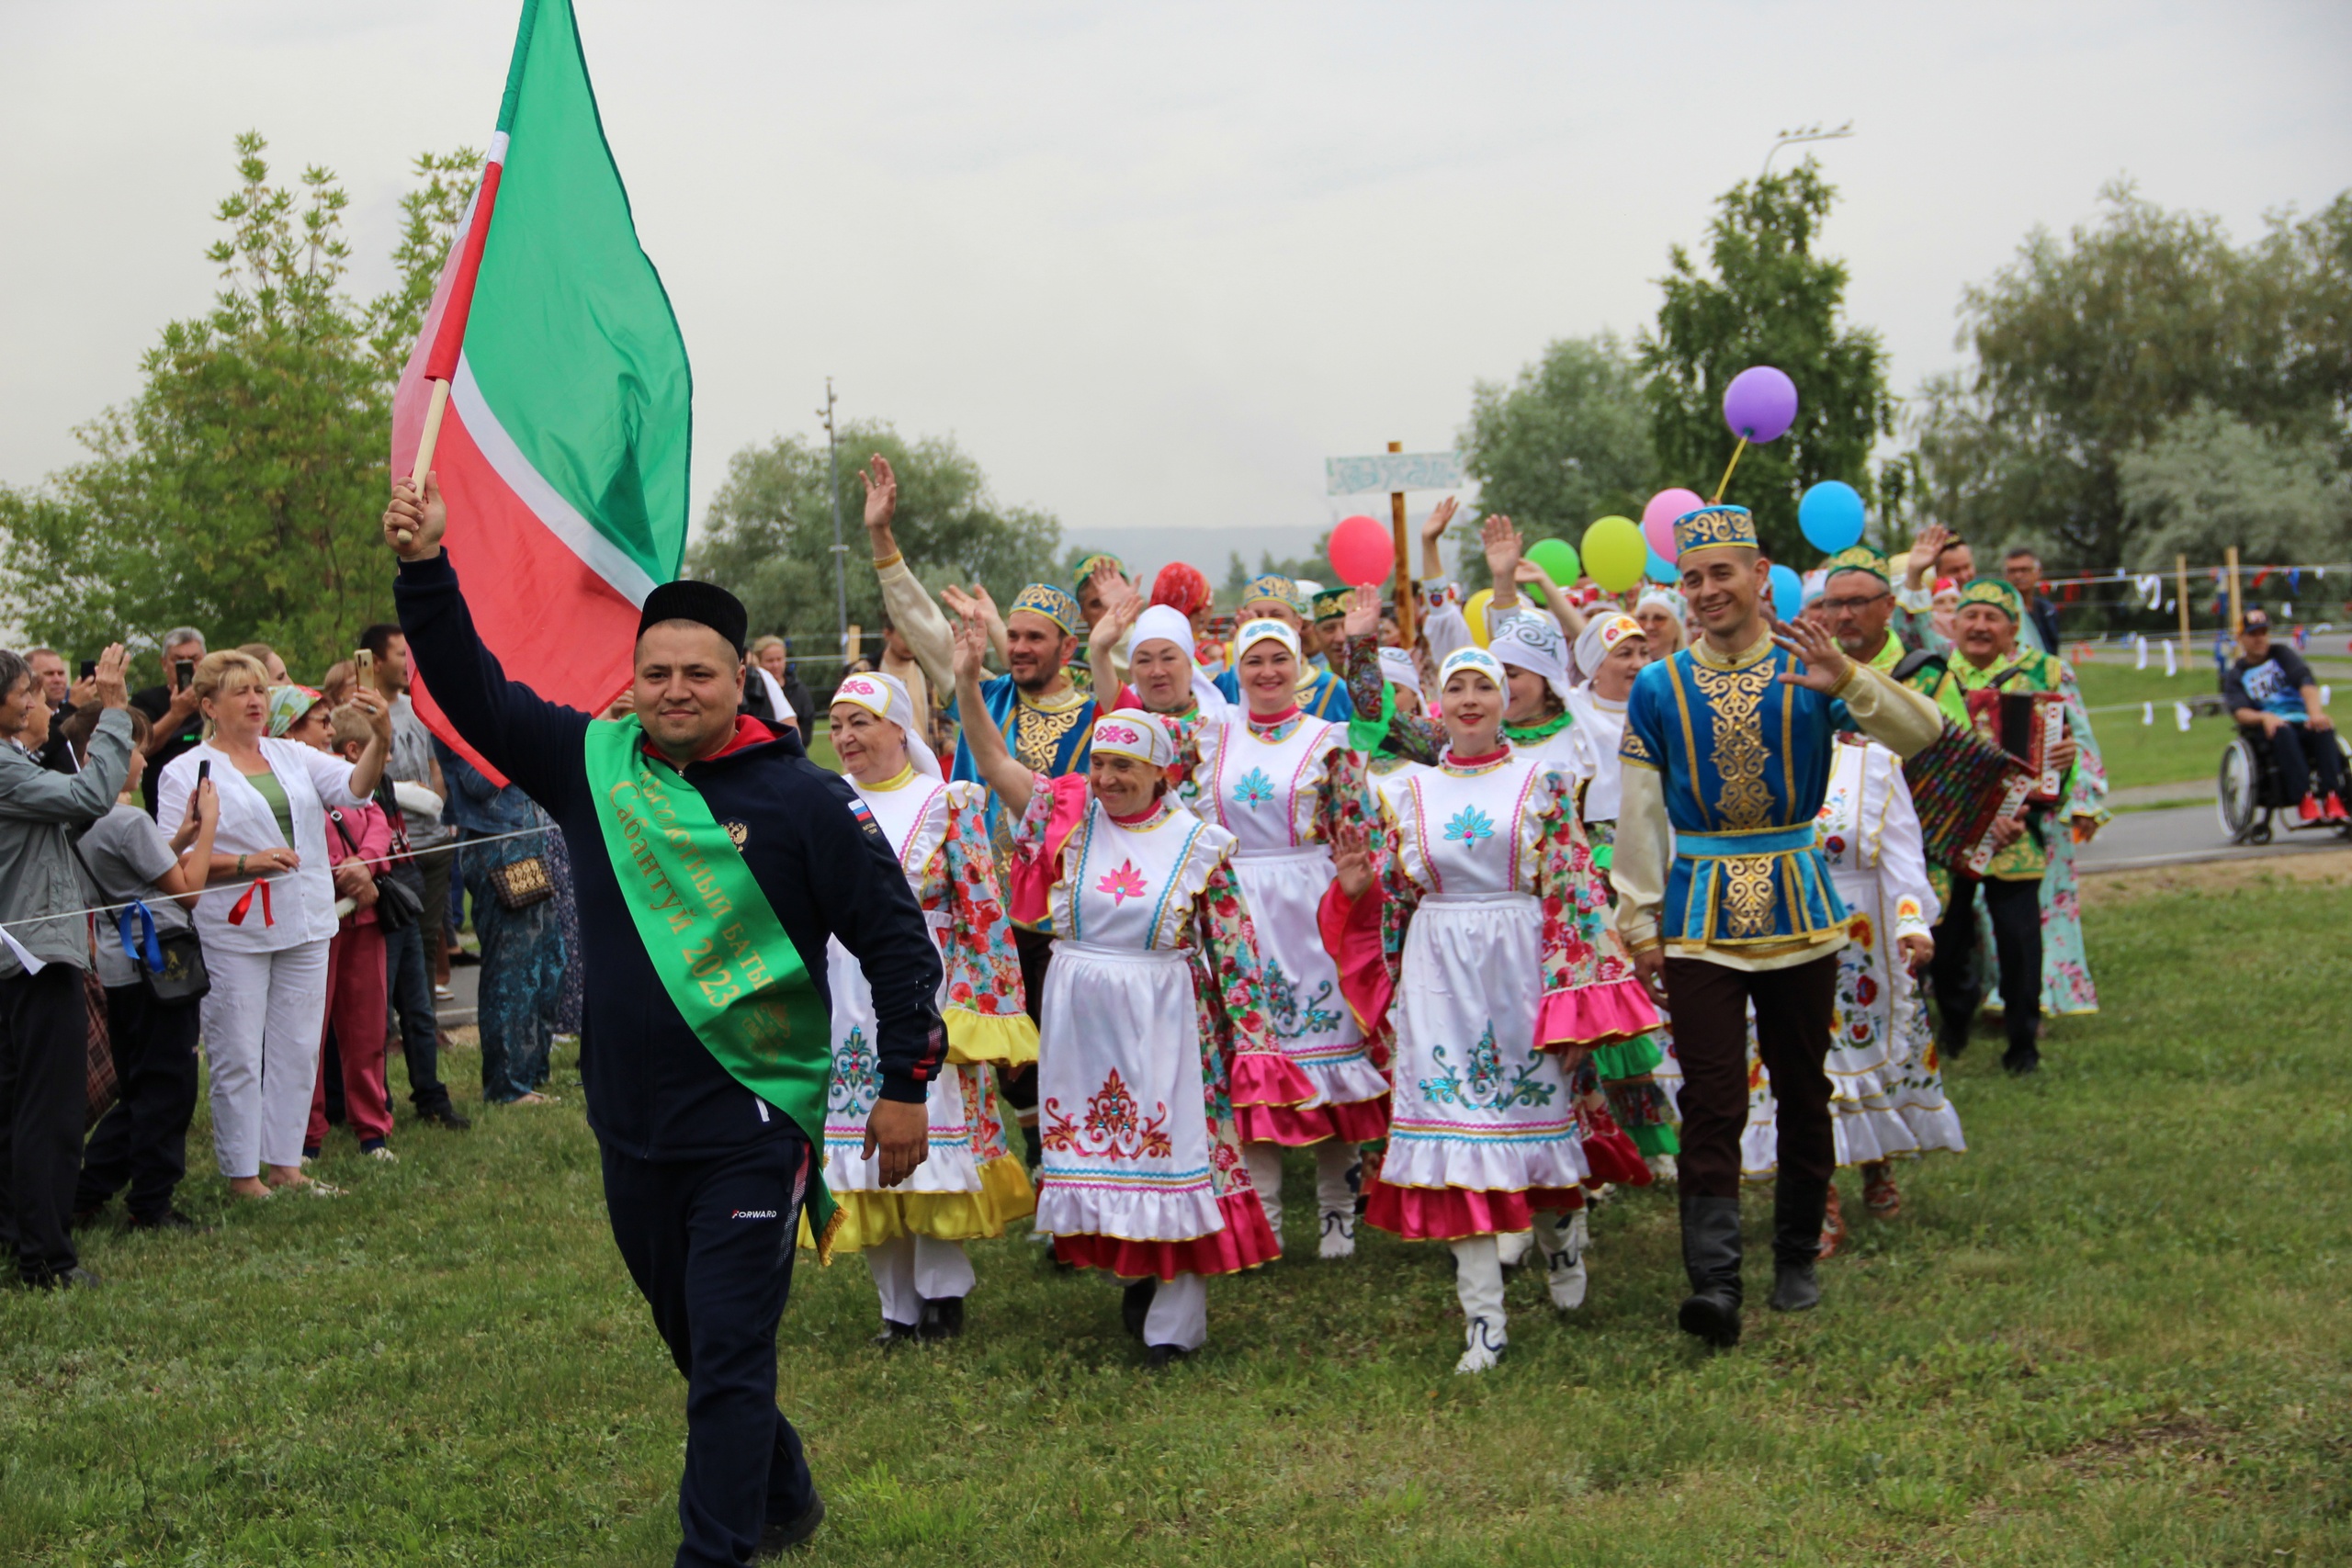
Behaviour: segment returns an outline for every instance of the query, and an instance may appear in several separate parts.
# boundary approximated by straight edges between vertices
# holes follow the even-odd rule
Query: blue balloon
[[[1646,575],[1651,581],[1663,584],[1673,584],[1679,581],[1679,574],[1675,566],[1658,554],[1654,547],[1647,551]]]
[[[1802,581],[1796,572],[1786,565],[1775,564],[1770,569],[1771,592],[1773,614],[1781,620],[1793,620],[1804,605]]]
[[[1801,529],[1808,542],[1827,556],[1860,543],[1865,527],[1865,508],[1861,498],[1851,485],[1831,479],[1813,486],[1801,498],[1799,516]]]

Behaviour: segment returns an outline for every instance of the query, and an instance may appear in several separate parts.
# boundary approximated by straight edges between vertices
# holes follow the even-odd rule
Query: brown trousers
[[[1668,957],[1663,964],[1676,1051],[1683,1074],[1679,1187],[1685,1197],[1737,1197],[1740,1185],[1739,1141],[1747,1118],[1747,1025],[1748,1002],[1754,1003],[1759,1053],[1777,1103],[1778,1159],[1781,1171],[1828,1179],[1835,1170],[1829,1083],[1824,1066],[1834,1026],[1838,956],[1834,953],[1801,964],[1770,971],[1747,971],[1695,958]]]

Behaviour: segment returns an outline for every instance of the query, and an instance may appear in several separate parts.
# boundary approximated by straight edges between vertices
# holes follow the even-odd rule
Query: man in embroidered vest
[[[1991,931],[2007,1042],[2002,1063],[2014,1076],[2033,1073],[2040,1066],[2039,1036],[2048,985],[2044,948],[2054,934],[2069,950],[2086,992],[2090,983],[2073,899],[2054,908],[2047,883],[2058,876],[2071,894],[2074,845],[2089,841],[2106,818],[2104,770],[2077,688],[2063,660],[2021,645],[2020,628],[2027,619],[2023,596],[2005,579],[1985,577],[1968,584],[1954,616],[1959,646],[1936,696],[1952,724],[1971,727],[1968,695],[1973,691],[2064,694],[2066,736],[2053,749],[2048,761],[2061,775],[2060,798],[2054,805],[2033,806],[1995,827],[2002,841],[1980,879],[1953,878],[1935,935],[1934,988],[1939,1018],[1939,1053],[1949,1061],[1961,1056],[1983,998],[1976,970],[1978,934],[1975,912],[1980,889]]]
[[[1313,603],[1292,578],[1270,572],[1250,580],[1243,591],[1236,622],[1237,626],[1261,617],[1279,620],[1304,637],[1314,629],[1309,618]],[[1344,724],[1356,716],[1343,677],[1313,662],[1304,661],[1296,683],[1297,704],[1304,714]],[[1237,671],[1227,670],[1215,677],[1215,684],[1229,704],[1244,708]]]
[[[1716,504],[1684,515],[1674,525],[1683,595],[1704,632],[1699,644],[1643,669],[1634,685],[1622,747],[1622,801],[1611,876],[1619,895],[1618,921],[1644,980],[1669,1008],[1684,1078],[1679,1170],[1683,1249],[1691,1292],[1679,1311],[1681,1328],[1721,1347],[1736,1343],[1740,1330],[1739,1136],[1747,1117],[1746,1022],[1750,1003],[1779,1109],[1772,1307],[1805,1311],[1820,1299],[1814,1269],[1835,1159],[1826,1071],[1838,961],[1849,921],[1815,838],[1838,728],[1859,728],[1905,756],[1931,743],[1942,728],[1935,704],[1845,655],[1822,626],[1771,622],[1758,606],[1770,571],[1746,509]]]
[[[1832,555],[1824,564],[1824,593],[1815,603],[1844,654],[1932,699],[1948,663],[1945,651],[1928,649],[1908,649],[1891,626],[1896,606],[1888,560],[1870,547],[1859,544]]]
[[[797,739],[741,715],[746,612],[723,588],[684,581],[656,587],[644,604],[635,648],[632,716],[613,723],[546,701],[505,674],[480,640],[441,540],[447,514],[431,478],[423,495],[398,484],[382,525],[401,564],[394,594],[415,667],[457,734],[548,812],[564,833],[575,875],[586,985],[581,1065],[615,1240],[688,1385],[686,1456],[679,1499],[681,1564],[740,1564],[808,1540],[824,1515],[796,1433],[775,1404],[775,1333],[787,1293],[803,1202],[821,1255],[833,1213],[815,1159],[831,1066],[825,974],[827,938],[837,937],[871,978],[878,1013],[879,1096],[866,1134],[888,1185],[905,1180],[927,1152],[926,1091],[945,1056],[936,1001],[942,962],[887,840],[843,781],[808,761]]]

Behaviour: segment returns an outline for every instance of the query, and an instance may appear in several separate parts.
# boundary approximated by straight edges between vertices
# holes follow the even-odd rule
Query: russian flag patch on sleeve
[[[864,801],[854,796],[849,805],[849,809],[863,829],[868,833],[878,837],[883,835],[883,831]]]

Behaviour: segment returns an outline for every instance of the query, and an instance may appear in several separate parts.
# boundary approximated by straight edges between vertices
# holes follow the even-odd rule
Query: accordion
[[[1905,761],[1904,772],[1921,826],[1927,861],[1963,874],[1981,878],[1996,850],[1992,836],[1995,822],[2019,812],[2036,778],[2004,749],[1973,731],[1947,722],[1938,739]]]
[[[2062,693],[2023,693],[1982,689],[1965,694],[1969,715],[1973,729],[2018,761],[2033,779],[2025,798],[2032,804],[2054,804],[2063,797],[2063,773],[2050,760],[2064,736],[2064,698]]]

